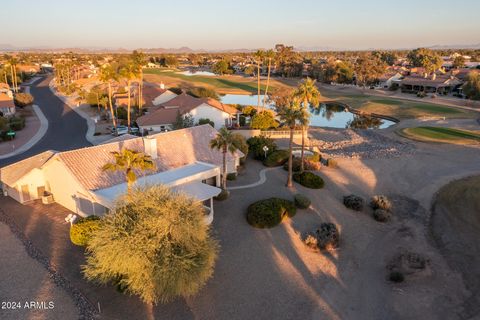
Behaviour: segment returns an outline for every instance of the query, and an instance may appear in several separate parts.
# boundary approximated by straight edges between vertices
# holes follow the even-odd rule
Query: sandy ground
[[[5,224],[0,223],[0,276],[0,300],[2,304],[0,307],[0,318],[12,320],[17,319],[33,319],[37,320],[46,319],[74,319],[78,318],[78,312],[72,300],[61,288],[57,287],[43,266],[38,262],[28,256],[21,242],[19,241]],[[41,303],[49,309],[44,309],[26,308],[24,304],[30,305],[31,301]],[[12,309],[11,302],[14,302],[16,309]]]

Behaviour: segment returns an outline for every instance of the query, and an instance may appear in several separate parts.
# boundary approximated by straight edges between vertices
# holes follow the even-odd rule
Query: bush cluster
[[[12,117],[10,117],[8,121],[8,125],[11,130],[16,131],[22,130],[25,126],[25,119],[24,117],[14,116]]]
[[[15,105],[21,108],[22,108],[31,104],[34,102],[34,98],[31,94],[25,93],[16,93],[14,97],[14,101]]]
[[[252,137],[247,140],[249,147],[250,152],[253,154],[254,158],[258,160],[263,159],[265,158],[265,154],[262,147],[266,146],[268,147],[267,156],[277,150],[277,146],[274,141],[274,140],[265,136],[261,135],[261,136]]]
[[[307,234],[303,241],[306,245],[313,249],[328,250],[338,248],[339,244],[339,233],[338,229],[336,225],[332,223],[322,223],[319,228],[312,233]]]
[[[288,162],[289,155],[289,151],[287,150],[277,150],[275,151],[269,155],[267,157],[263,162],[264,165],[268,167],[273,167],[280,166]]]
[[[237,173],[228,173],[227,175],[227,179],[228,181],[232,181],[236,180],[237,176]]]
[[[96,230],[99,228],[100,222],[100,217],[92,215],[85,218],[80,218],[71,226],[70,231],[70,238],[72,243],[79,246],[86,246]]]
[[[284,199],[278,198],[268,198],[270,199],[261,200],[253,203],[248,207],[247,214],[247,222],[251,225],[258,228],[269,228],[273,227],[277,225],[282,221],[285,216],[293,217],[296,213],[296,208],[294,204],[290,201]]]
[[[275,119],[274,115],[271,111],[265,110],[267,111],[263,111],[256,113],[253,117],[252,115],[250,126],[252,129],[256,129],[265,130],[272,128],[276,128],[279,126],[279,122]]]
[[[311,200],[306,196],[302,194],[296,194],[294,197],[294,202],[297,208],[301,209],[305,209],[310,207],[311,203]]]
[[[345,196],[344,195],[343,201],[344,205],[348,208],[357,211],[362,211],[364,206],[364,200],[362,197],[352,194],[351,195]]]
[[[313,189],[319,189],[323,188],[324,184],[324,182],[322,178],[315,174],[311,172],[306,171],[302,173],[294,173],[293,176],[293,180],[298,183],[305,187]]]
[[[207,118],[200,118],[198,122],[198,125],[210,124],[214,129],[215,125],[214,122]]]
[[[373,215],[374,219],[380,222],[385,222],[391,219],[391,210],[392,206],[391,202],[386,195],[376,195],[374,196],[373,196],[370,202],[370,205],[373,210]]]

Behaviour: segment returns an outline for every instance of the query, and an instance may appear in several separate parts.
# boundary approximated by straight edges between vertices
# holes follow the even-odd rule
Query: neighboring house
[[[158,106],[171,100],[178,96],[175,93],[165,88],[162,82],[159,86],[145,84],[142,89],[142,92],[144,104],[145,107],[150,108]]]
[[[16,110],[14,102],[12,90],[11,92],[9,85],[4,83],[0,83],[0,110],[1,116],[12,116],[15,114]]]
[[[185,93],[182,94],[162,104],[155,110],[138,118],[136,122],[141,129],[155,132],[173,129],[173,125],[176,121],[178,115],[184,116],[189,115],[193,117],[194,123],[198,123],[199,119],[207,119],[212,120],[216,129],[226,126],[232,126],[234,122],[238,123],[238,118],[241,112],[235,108],[224,104],[212,98],[196,98]]]
[[[184,192],[200,201],[209,203],[208,220],[213,219],[212,199],[220,193],[219,187],[223,155],[220,151],[209,148],[209,143],[218,133],[209,124],[195,127],[144,137],[127,138],[100,145],[63,152],[47,151],[0,169],[0,179],[4,193],[21,203],[41,198],[45,193],[53,195],[54,201],[81,216],[102,215],[114,206],[116,198],[127,191],[124,173],[103,171],[102,167],[107,163],[115,161],[111,153],[126,148],[150,155],[156,166],[156,170],[143,172],[137,171],[137,185],[165,184],[175,190]],[[240,152],[227,153],[227,167],[229,173],[236,172],[239,160],[244,155]]]
[[[453,91],[463,83],[459,79],[453,76],[447,75],[435,75],[428,77],[417,75],[413,75],[405,77],[401,82],[401,88],[402,92],[411,93],[425,92],[426,93],[449,93]]]
[[[383,88],[389,88],[395,83],[399,83],[399,80],[403,78],[403,75],[398,72],[394,73],[387,73],[380,77],[379,80],[378,87]]]

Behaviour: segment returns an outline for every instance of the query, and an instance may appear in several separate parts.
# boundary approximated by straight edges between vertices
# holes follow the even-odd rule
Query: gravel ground
[[[315,146],[319,148],[322,153],[332,157],[368,159],[388,158],[397,157],[407,154],[413,154],[416,148],[412,143],[395,140],[373,130],[332,129],[320,128],[310,128],[309,132],[310,142],[310,146]]]

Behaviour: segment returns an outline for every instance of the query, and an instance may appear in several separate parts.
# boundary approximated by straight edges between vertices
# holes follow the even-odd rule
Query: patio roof
[[[139,186],[161,184],[171,186],[174,190],[183,191],[189,195],[196,198],[200,201],[206,200],[219,194],[221,189],[204,184],[200,181],[217,175],[221,172],[218,166],[200,162],[195,163],[178,168],[139,178],[135,184]],[[117,197],[127,192],[127,183],[125,182],[111,187],[97,190],[91,192],[99,203],[108,208],[113,207]],[[208,199],[204,197],[211,195]]]

